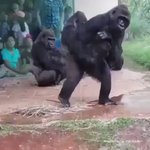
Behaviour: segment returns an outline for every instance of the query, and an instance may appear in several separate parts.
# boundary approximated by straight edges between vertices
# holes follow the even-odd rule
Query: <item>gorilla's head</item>
[[[107,61],[109,65],[112,70],[120,70],[122,68],[124,61],[123,57],[122,56],[123,49],[122,49],[121,45],[124,37],[125,31],[129,25],[130,23],[131,16],[129,11],[126,5],[120,5],[115,7],[108,12],[109,16],[109,25],[108,30],[112,35],[113,42],[118,43],[112,46],[111,53],[109,55],[107,59]]]
[[[35,41],[35,43],[38,43],[39,42],[44,45],[46,49],[51,49],[55,47],[55,38],[54,31],[51,29],[44,29],[44,30],[40,32],[40,33]]]
[[[112,9],[108,12],[110,19],[110,28],[113,28],[114,31],[114,28],[119,31],[125,31],[128,26],[129,26],[131,17],[130,13],[126,5],[120,5],[118,6],[117,6]]]
[[[85,15],[82,11],[76,11],[78,12],[74,13],[75,14],[71,16],[67,21],[66,25],[64,26],[71,26],[69,25],[73,26],[72,25],[76,28],[79,27],[86,22],[87,22],[87,19]]]

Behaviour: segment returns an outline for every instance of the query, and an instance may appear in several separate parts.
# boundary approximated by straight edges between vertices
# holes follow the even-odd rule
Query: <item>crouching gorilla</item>
[[[94,78],[101,82],[101,87],[99,97],[99,104],[117,104],[108,98],[111,90],[111,80],[110,67],[115,68],[113,69],[118,69],[122,68],[123,59],[121,55],[122,53],[122,48],[121,46],[124,35],[125,30],[128,26],[130,22],[130,14],[126,6],[121,5],[116,7],[104,14],[94,17],[88,21],[86,21],[86,18],[82,12],[78,12],[73,15],[68,21],[62,32],[62,42],[69,51],[67,67],[67,78],[63,85],[59,95],[59,99],[65,108],[70,106],[69,98],[70,99],[72,93],[77,85],[80,81],[83,76],[84,72],[85,72]],[[80,14],[82,14],[82,17],[76,18]],[[120,63],[119,65],[116,63]]]
[[[55,48],[54,44],[55,40],[53,31],[51,30],[46,29],[40,33],[35,42],[33,45],[31,53],[33,60],[33,66],[31,71],[34,75],[37,81],[39,87],[40,86],[49,86],[59,84],[60,81],[65,78],[66,74],[65,67],[65,55],[59,50]]]

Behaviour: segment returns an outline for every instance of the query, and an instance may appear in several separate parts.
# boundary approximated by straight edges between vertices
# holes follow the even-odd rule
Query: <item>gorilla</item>
[[[125,31],[125,29],[129,26],[130,22],[130,14],[127,7],[124,5],[120,5],[116,7],[104,14],[99,15],[88,20],[87,20],[84,13],[80,12],[75,13],[68,21],[62,32],[62,44],[68,49],[69,53],[67,57],[67,64],[66,68],[67,72],[67,77],[59,94],[59,100],[65,108],[70,106],[69,100],[75,88],[82,78],[84,73],[86,73],[101,82],[101,87],[99,95],[99,104],[107,105],[108,104],[117,104],[111,100],[109,96],[111,89],[111,78],[110,67],[115,70],[121,69],[123,64],[123,59],[121,55],[122,53],[122,48],[121,46]]]
[[[131,16],[126,5],[120,5],[115,7],[106,13],[98,15],[92,18],[88,21],[87,21],[85,25],[77,30],[79,39],[81,40],[83,44],[85,44],[91,41],[92,41],[93,37],[98,31],[103,30],[104,30],[112,35],[113,41],[112,49],[111,53],[108,58],[106,58],[111,69],[114,70],[119,70],[122,68],[124,60],[123,61],[122,55],[121,57],[123,51],[122,48],[122,42],[125,34],[125,30],[129,25]]]
[[[33,65],[34,64],[31,70],[31,71],[34,75],[36,80],[37,80],[38,86],[48,86],[55,85],[59,84],[60,81],[65,78],[66,74],[65,67],[65,56],[60,50],[56,48],[54,44],[55,40],[54,34],[52,30],[46,29],[45,28],[39,35],[35,41],[32,48],[31,53],[33,61]]]

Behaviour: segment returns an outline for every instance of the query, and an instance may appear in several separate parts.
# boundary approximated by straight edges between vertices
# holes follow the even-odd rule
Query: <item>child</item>
[[[17,75],[15,74],[11,72],[11,74],[10,71],[11,70],[12,71],[16,73],[23,74],[25,74],[25,72],[20,70],[20,53],[18,49],[16,48],[15,47],[15,41],[13,37],[11,36],[10,36],[6,39],[5,44],[5,49],[4,47],[2,51],[1,51],[3,62],[4,60],[4,65],[9,69],[10,69],[8,72],[12,75],[13,74],[13,76]]]
[[[29,37],[25,38],[24,39],[22,48],[21,55],[22,64],[24,65],[31,64],[31,51],[33,43],[32,39]]]

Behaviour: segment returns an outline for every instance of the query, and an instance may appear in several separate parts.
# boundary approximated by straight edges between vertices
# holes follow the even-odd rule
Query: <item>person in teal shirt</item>
[[[13,37],[11,36],[10,36],[6,39],[5,44],[5,48],[3,48],[1,52],[3,61],[4,61],[4,65],[9,69],[15,72],[15,73],[24,74],[26,73],[22,70],[21,71],[20,62],[20,56],[21,58],[19,50],[16,48],[15,47],[15,41]]]
[[[8,61],[6,62],[10,64],[9,65],[15,69],[16,69],[20,58],[20,54],[18,49],[14,48],[13,47],[12,51],[10,51],[6,48],[5,47],[2,51],[2,57],[4,61]]]

